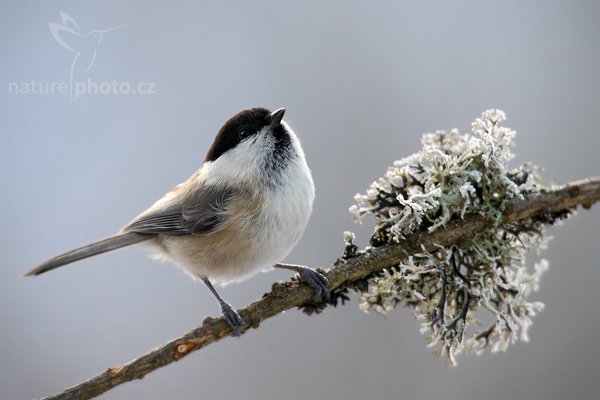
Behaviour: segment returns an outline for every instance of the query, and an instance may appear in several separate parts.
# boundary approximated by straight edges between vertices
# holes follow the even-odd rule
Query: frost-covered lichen
[[[490,344],[492,351],[504,351],[511,342],[528,340],[528,330],[535,315],[543,309],[543,303],[529,301],[529,295],[538,289],[540,276],[548,267],[548,261],[542,260],[531,269],[526,267],[525,256],[533,248],[543,248],[545,241],[543,234],[544,224],[552,221],[533,219],[512,223],[503,223],[501,217],[509,201],[544,189],[536,167],[526,164],[510,172],[505,165],[513,158],[514,131],[501,125],[506,116],[501,110],[487,110],[471,124],[474,135],[462,135],[456,130],[440,131],[422,136],[422,151],[394,163],[382,178],[372,183],[366,194],[356,194],[356,204],[349,209],[358,222],[366,215],[375,216],[376,226],[371,242],[373,246],[406,238],[419,231],[442,229],[450,220],[463,218],[470,214],[482,215],[491,222],[491,227],[468,243],[441,248],[432,253],[425,251],[368,279],[368,284],[361,294],[361,310],[374,310],[385,315],[400,304],[411,307],[436,354],[444,355],[450,364],[455,365],[455,354],[472,351],[478,353]],[[352,242],[352,237],[345,237],[346,242]]]

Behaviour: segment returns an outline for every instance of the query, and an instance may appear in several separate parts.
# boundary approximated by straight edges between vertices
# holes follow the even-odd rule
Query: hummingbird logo
[[[49,23],[50,32],[58,44],[67,50],[73,53],[73,58],[70,70],[70,90],[72,95],[73,80],[83,78],[89,71],[95,62],[98,48],[103,39],[103,34],[121,28],[123,25],[106,29],[98,30],[92,30],[85,34],[73,18],[63,11],[60,11],[61,23]]]

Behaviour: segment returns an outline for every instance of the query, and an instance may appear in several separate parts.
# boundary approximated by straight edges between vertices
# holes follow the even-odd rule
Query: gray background
[[[600,78],[600,2],[554,1],[441,2],[417,1],[246,2],[20,1],[0,4],[0,109],[1,251],[0,286],[0,399],[24,399],[51,394],[136,356],[196,326],[207,315],[218,315],[217,305],[207,290],[170,266],[151,261],[142,250],[128,249],[92,259],[36,279],[19,280],[17,276],[34,263],[71,247],[111,234],[198,167],[220,124],[239,109],[253,106],[288,107],[286,117],[301,137],[318,188],[314,214],[302,241],[286,260],[314,266],[330,264],[342,251],[342,231],[353,229],[364,246],[373,224],[353,225],[347,209],[355,192],[362,191],[394,160],[418,150],[421,132],[457,127],[468,132],[472,120],[488,107],[502,108],[518,132],[515,165],[530,160],[545,167],[545,175],[563,182],[599,174]],[[597,206],[551,231],[555,238],[545,255],[552,263],[535,298],[548,306],[534,322],[530,343],[513,345],[505,354],[460,357],[458,368],[445,367],[442,359],[431,355],[409,310],[399,309],[387,318],[361,313],[355,297],[349,305],[309,318],[295,310],[273,318],[240,339],[226,339],[146,377],[108,392],[102,399],[230,398],[293,399],[399,398],[414,399],[593,399],[600,394],[600,269],[598,265],[600,210]],[[84,32],[127,24],[105,35],[88,76],[95,81],[155,82],[155,95],[89,95],[71,100],[65,95],[8,95],[8,82],[67,81],[73,55],[54,42],[47,23],[60,21],[59,9],[72,16]],[[286,272],[271,272],[222,290],[223,297],[240,307],[267,291],[274,280],[289,278]]]

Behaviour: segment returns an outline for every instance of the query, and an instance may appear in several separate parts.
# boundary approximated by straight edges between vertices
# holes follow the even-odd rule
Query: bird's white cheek
[[[221,155],[217,160],[205,163],[204,167],[207,173],[206,177],[211,180],[220,181],[227,183],[232,179],[248,180],[253,179],[261,173],[260,169],[261,163],[257,161],[264,157],[265,147],[263,143],[264,139],[261,135],[256,136],[240,143],[234,148]]]

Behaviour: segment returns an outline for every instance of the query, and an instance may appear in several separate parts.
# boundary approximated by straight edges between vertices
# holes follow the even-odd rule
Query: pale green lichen
[[[373,183],[364,195],[358,193],[350,210],[358,222],[366,215],[374,215],[376,223],[372,244],[376,246],[391,241],[397,241],[421,230],[435,231],[451,220],[463,218],[470,214],[479,214],[493,222],[493,227],[475,237],[471,242],[459,246],[440,247],[434,254],[423,252],[368,279],[368,285],[361,295],[361,310],[374,310],[385,315],[400,304],[410,307],[436,353],[444,355],[450,364],[455,365],[455,355],[471,351],[479,354],[489,344],[493,351],[504,351],[511,342],[528,340],[528,330],[535,315],[544,308],[542,303],[528,301],[529,295],[538,289],[540,276],[549,267],[546,259],[535,264],[532,272],[526,267],[525,256],[532,248],[542,248],[545,242],[543,231],[544,225],[568,214],[564,214],[512,223],[502,223],[501,216],[509,200],[538,192],[544,188],[536,167],[526,164],[515,170],[508,171],[505,164],[513,158],[514,131],[500,125],[506,118],[501,110],[487,110],[472,125],[473,136],[459,134],[458,130],[444,131],[423,135],[421,151],[394,163],[383,177]],[[481,330],[472,329],[482,324],[475,318],[485,317],[485,313],[477,311],[487,311],[491,321]],[[346,236],[347,247],[354,237]]]

